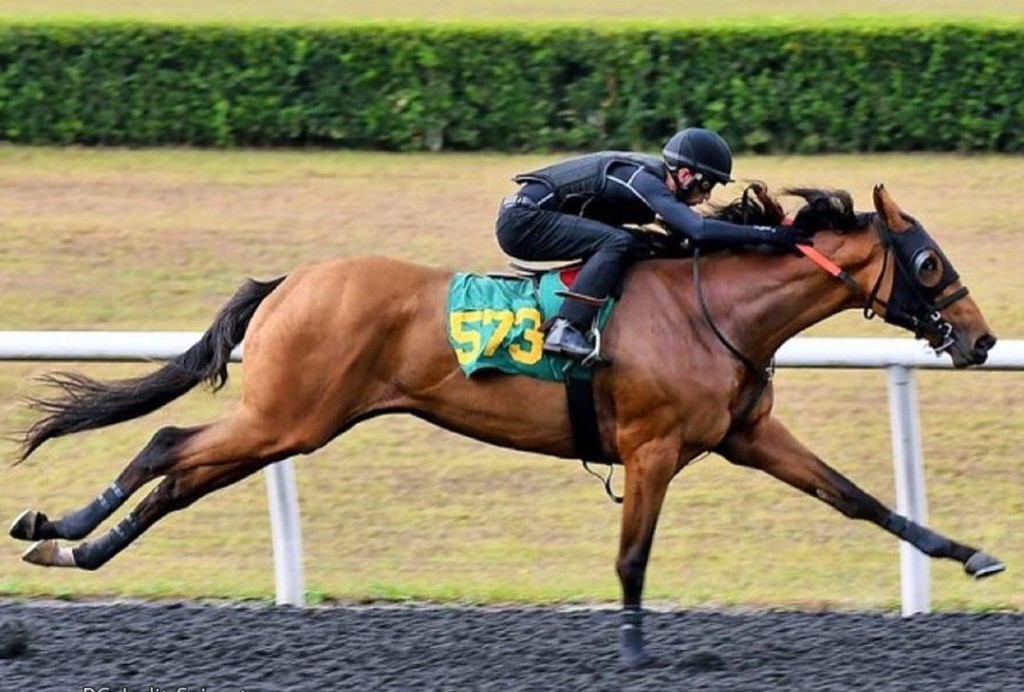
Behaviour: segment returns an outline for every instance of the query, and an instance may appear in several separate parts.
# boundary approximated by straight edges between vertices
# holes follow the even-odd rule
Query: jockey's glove
[[[812,239],[805,231],[789,226],[767,226],[758,228],[763,232],[765,243],[786,251],[796,251],[797,244],[808,245],[813,245]]]

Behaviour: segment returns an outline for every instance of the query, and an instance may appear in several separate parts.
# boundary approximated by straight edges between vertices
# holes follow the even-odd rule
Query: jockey
[[[646,224],[658,218],[684,248],[709,244],[718,247],[765,244],[791,251],[802,238],[793,227],[744,226],[703,217],[690,208],[706,201],[715,185],[733,182],[731,149],[717,133],[702,128],[688,128],[673,135],[663,148],[662,158],[632,152],[604,151],[570,159],[512,178],[521,185],[519,191],[503,200],[496,225],[499,247],[512,258],[529,261],[581,259],[585,261],[571,289],[583,299],[567,298],[547,330],[543,351],[583,360],[595,351],[588,336],[602,300],[607,297],[644,245],[621,225]]]

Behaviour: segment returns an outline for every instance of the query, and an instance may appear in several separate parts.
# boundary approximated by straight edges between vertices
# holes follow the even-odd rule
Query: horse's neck
[[[766,363],[783,343],[807,328],[843,310],[858,304],[861,298],[841,281],[831,276],[805,257],[738,253],[702,259],[702,289],[707,297],[712,316],[721,330],[739,350],[757,363]],[[864,259],[853,253],[847,253],[846,261],[854,271],[863,271]],[[825,255],[836,250],[843,241],[833,238],[825,239]]]

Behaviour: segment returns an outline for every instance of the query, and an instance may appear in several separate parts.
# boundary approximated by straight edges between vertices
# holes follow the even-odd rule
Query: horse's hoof
[[[653,667],[658,665],[658,659],[644,648],[630,651],[624,650],[620,651],[620,661],[623,668],[633,670]]]
[[[48,520],[47,516],[43,513],[32,510],[24,510],[14,521],[11,525],[9,531],[9,535],[16,539],[29,541],[38,539],[39,530],[42,524]]]
[[[50,539],[36,543],[23,553],[22,560],[31,564],[50,567],[77,567],[76,563],[71,549],[61,547],[56,540]]]
[[[964,568],[967,574],[977,579],[984,578],[1005,571],[1006,565],[992,555],[979,551],[971,556],[965,564]]]

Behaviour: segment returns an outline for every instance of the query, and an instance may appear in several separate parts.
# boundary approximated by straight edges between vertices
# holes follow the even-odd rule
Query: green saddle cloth
[[[568,290],[559,271],[542,274],[539,283],[527,278],[501,277],[462,273],[455,273],[449,286],[447,316],[448,339],[466,376],[481,370],[493,369],[512,374],[521,374],[545,380],[562,381],[568,376],[590,379],[590,368],[581,367],[573,359],[543,353],[542,323],[556,313],[564,299],[555,292]],[[602,309],[599,318],[599,327],[604,328],[615,302],[609,300]]]

